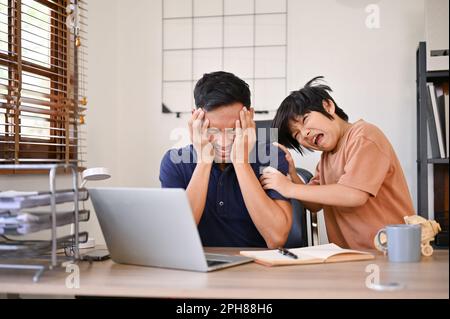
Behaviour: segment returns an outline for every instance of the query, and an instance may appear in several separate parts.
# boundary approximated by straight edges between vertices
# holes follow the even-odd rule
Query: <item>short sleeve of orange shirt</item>
[[[380,148],[374,141],[370,140],[363,136],[358,136],[347,148],[346,160],[343,167],[344,173],[339,179],[337,183],[346,186],[361,190],[366,192],[373,196],[377,196],[379,190],[386,178],[390,165],[390,156],[383,152]]]

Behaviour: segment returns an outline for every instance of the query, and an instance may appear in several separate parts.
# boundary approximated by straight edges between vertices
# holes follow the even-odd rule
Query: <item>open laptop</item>
[[[233,256],[213,254],[205,254],[201,242],[185,191],[181,189],[112,188],[90,188],[89,193],[112,259],[118,263],[179,269],[206,272],[251,262],[251,258],[240,256]]]

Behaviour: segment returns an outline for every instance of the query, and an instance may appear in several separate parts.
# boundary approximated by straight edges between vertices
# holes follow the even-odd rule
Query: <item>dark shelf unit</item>
[[[428,104],[427,82],[441,83],[449,81],[449,71],[427,71],[427,57],[426,42],[420,42],[416,55],[417,97],[417,197],[418,203],[417,207],[419,215],[427,219],[429,218],[428,204],[429,200],[428,187],[428,165],[436,165],[441,168],[449,165],[449,158],[429,158],[428,153],[428,145],[427,136],[428,132],[427,113]],[[448,247],[448,211],[445,218],[445,211],[435,211],[435,219],[440,223],[443,230],[436,238],[435,245],[441,247]]]
[[[426,75],[428,80],[441,80],[439,79],[445,80],[449,78],[449,71],[429,71],[425,73],[427,74]]]
[[[449,164],[449,159],[447,158],[444,159],[440,158],[438,159],[429,159],[427,160],[428,164]]]

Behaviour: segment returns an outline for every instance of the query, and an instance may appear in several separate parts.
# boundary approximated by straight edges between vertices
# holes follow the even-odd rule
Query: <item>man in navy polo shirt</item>
[[[186,190],[193,214],[204,246],[263,247],[276,248],[285,245],[292,223],[292,208],[289,200],[272,190],[265,191],[258,180],[264,167],[271,166],[286,175],[288,171],[288,164],[283,153],[278,149],[257,142],[254,118],[254,111],[250,106],[250,91],[247,83],[230,73],[222,72],[206,74],[198,82],[194,91],[196,108],[189,123],[192,144],[182,149],[168,151],[162,160],[160,171],[160,180],[163,188],[181,188]],[[274,156],[267,157],[267,152]]]

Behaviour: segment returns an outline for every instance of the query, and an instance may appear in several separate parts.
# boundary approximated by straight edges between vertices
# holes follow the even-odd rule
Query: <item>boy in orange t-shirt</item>
[[[289,178],[278,171],[266,169],[260,180],[264,188],[276,190],[285,197],[294,198],[303,202],[306,208],[313,212],[323,209],[329,241],[343,247],[355,249],[374,249],[373,239],[378,230],[389,224],[404,224],[403,216],[414,215],[413,205],[407,184],[400,164],[392,146],[380,129],[373,125],[361,120],[352,124],[348,122],[348,117],[342,109],[338,107],[329,93],[331,88],[318,82],[323,77],[317,77],[306,84],[304,88],[294,92],[283,101],[273,121],[273,127],[279,130],[279,146],[285,153],[290,166],[289,171]],[[298,177],[293,160],[287,148],[292,148],[303,154],[303,148],[313,151],[323,151],[317,167],[315,175],[307,185]]]

